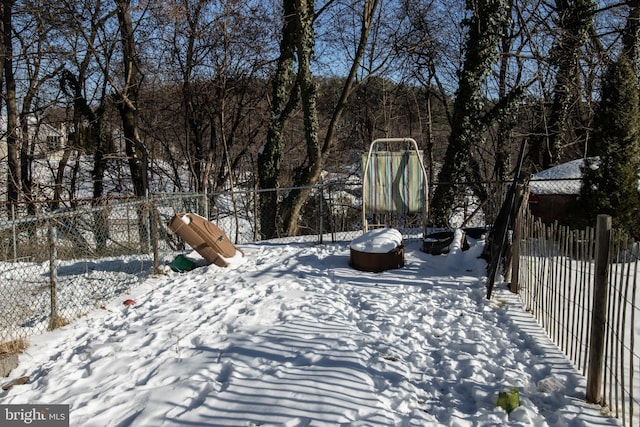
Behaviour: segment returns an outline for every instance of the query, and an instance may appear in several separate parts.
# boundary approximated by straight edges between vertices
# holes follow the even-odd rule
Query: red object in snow
[[[131,299],[126,299],[128,300],[125,300],[123,304],[126,306],[128,306],[135,305],[135,301]]]

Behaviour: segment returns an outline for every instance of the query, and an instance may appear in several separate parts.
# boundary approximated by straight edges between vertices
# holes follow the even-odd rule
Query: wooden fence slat
[[[561,260],[562,270],[561,274],[562,294],[562,322],[560,326],[562,341],[562,347],[567,355],[569,352],[569,338],[568,334],[569,328],[569,312],[571,308],[569,303],[570,299],[568,297],[571,283],[567,280],[569,275],[569,268],[570,268],[567,256],[569,252],[568,243],[569,234],[567,226],[562,226],[561,230],[563,246],[561,253]]]
[[[568,281],[573,284],[573,294],[571,299],[572,303],[572,309],[571,314],[572,318],[571,323],[572,325],[570,329],[572,331],[571,335],[571,352],[570,359],[576,364],[579,352],[578,350],[581,337],[577,335],[578,327],[578,319],[577,317],[581,311],[579,305],[580,298],[579,297],[580,287],[576,280],[574,280],[574,271],[573,266],[577,256],[575,244],[576,238],[574,232],[570,232],[569,264],[570,268]]]
[[[620,278],[624,285],[624,295],[621,294],[619,300],[622,313],[621,312],[620,337],[619,342],[621,342],[619,353],[620,357],[619,365],[621,384],[621,390],[626,390],[627,388],[625,384],[626,375],[625,374],[625,349],[623,343],[627,333],[626,323],[628,303],[630,279],[631,275],[631,262],[626,262],[626,270]],[[622,408],[621,410],[622,414],[626,414],[626,405],[624,393],[622,393]],[[628,236],[625,235],[624,245],[625,253],[629,243]],[[634,326],[632,322],[631,327],[631,336],[634,332]],[[623,415],[623,425],[626,425],[626,419]],[[633,387],[633,383],[631,381],[628,386]],[[625,261],[626,259],[626,252],[625,254]]]
[[[593,286],[590,285],[594,274],[593,270],[595,263],[595,251],[596,245],[589,243],[587,248],[588,252],[588,260],[593,261],[587,264],[587,280],[585,283],[585,288],[587,292],[587,304],[591,303],[593,299]],[[583,371],[583,375],[587,375],[588,363],[588,355],[591,342],[591,335],[589,332],[591,328],[591,311],[586,319],[587,321],[587,326],[585,330],[585,334],[587,338],[585,349],[587,350],[585,353],[585,358]],[[589,237],[587,241],[590,242],[595,242],[595,228],[589,228],[588,233]],[[588,305],[584,305],[586,309]]]
[[[549,230],[547,237],[547,251],[548,257],[547,272],[547,280],[543,283],[548,284],[553,281],[553,272],[554,268],[553,255],[553,241],[555,233],[555,227],[552,226]],[[554,308],[554,301],[555,295],[551,288],[547,287],[550,291],[546,293],[549,295],[546,313],[547,319],[547,326],[550,333],[553,338],[554,335],[554,325],[552,317],[552,313]]]

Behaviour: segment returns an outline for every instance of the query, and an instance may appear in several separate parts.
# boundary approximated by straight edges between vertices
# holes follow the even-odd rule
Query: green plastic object
[[[172,261],[170,265],[171,269],[177,272],[182,272],[189,271],[193,270],[196,266],[195,262],[194,262],[185,256],[180,254]]]
[[[516,387],[511,387],[511,391],[504,391],[499,393],[496,405],[503,408],[507,413],[511,413],[514,409],[520,406],[520,401],[519,392]]]

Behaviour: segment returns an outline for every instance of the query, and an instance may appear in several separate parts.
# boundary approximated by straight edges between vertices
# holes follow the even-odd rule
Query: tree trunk
[[[454,104],[452,126],[443,166],[438,176],[438,181],[430,211],[430,221],[432,225],[449,226],[449,216],[455,204],[459,184],[463,182],[468,173],[472,147],[484,144],[485,122],[482,116],[486,107],[482,90],[484,80],[489,73],[496,59],[497,45],[506,28],[507,18],[505,1],[501,0],[481,0],[474,3],[473,15],[469,21],[464,63]]]
[[[204,2],[198,2],[191,7],[187,7],[186,18],[189,30],[187,38],[182,90],[185,106],[185,116],[187,132],[187,140],[190,165],[194,182],[194,192],[206,192],[208,179],[206,166],[209,155],[209,145],[205,143],[205,133],[209,122],[202,101],[198,101],[198,93],[207,90],[192,81],[193,74],[196,63],[196,39],[199,34],[200,28],[198,28]]]
[[[313,29],[314,5],[314,0],[296,0],[297,12],[296,16],[298,33],[296,39],[296,47],[298,63],[297,83],[299,84],[303,115],[303,122],[307,157],[306,162],[294,169],[294,187],[311,185],[317,181],[321,164],[321,154],[319,145],[317,99],[317,88],[310,68],[314,50],[314,33]],[[299,189],[293,188],[281,204],[281,215],[279,227],[285,235],[296,235],[298,227],[298,218],[310,190],[309,188]]]
[[[556,0],[556,12],[559,24],[560,39],[554,48],[551,55],[551,62],[557,67],[556,82],[554,89],[554,96],[551,110],[547,146],[542,159],[544,168],[559,164],[563,160],[566,147],[575,143],[579,139],[575,132],[576,125],[579,119],[579,108],[581,101],[581,88],[579,68],[580,64],[580,50],[587,40],[589,29],[592,25],[595,3],[590,0],[571,2],[567,0]]]
[[[498,126],[496,140],[496,155],[494,170],[494,178],[499,181],[505,181],[509,178],[509,174],[511,169],[510,147],[511,139],[511,132],[515,124],[516,118],[516,114],[505,116],[498,120]],[[508,54],[511,50],[511,39],[506,33],[502,36],[501,45],[501,52],[499,73],[498,90],[499,99],[504,99],[507,93],[507,74],[509,63],[509,58]]]
[[[35,215],[35,208],[32,181],[32,171],[34,156],[35,143],[35,135],[33,142],[31,139],[31,134],[37,135],[38,131],[37,128],[40,124],[31,122],[31,106],[36,93],[35,83],[33,77],[28,81],[29,86],[25,95],[22,99],[22,104],[21,111],[18,116],[19,120],[21,145],[20,152],[20,163],[22,192],[24,200],[28,203],[27,210],[29,215]]]
[[[324,164],[333,146],[335,134],[350,95],[353,91],[355,78],[366,48],[372,23],[380,0],[368,0],[364,2],[359,41],[349,74],[344,83],[340,97],[334,108],[333,112],[322,147],[319,146],[318,123],[318,114],[316,106],[317,88],[312,79],[310,68],[310,61],[313,56],[314,39],[313,34],[313,1],[300,1],[299,9],[300,13],[300,27],[298,45],[299,70],[298,77],[303,105],[306,144],[307,148],[307,164],[297,168],[294,177],[294,187],[308,187],[290,191],[281,205],[282,217],[281,226],[286,235],[295,235],[298,230],[298,218],[311,192],[310,186],[314,185],[319,181]]]
[[[284,140],[283,131],[285,122],[297,104],[298,94],[298,88],[293,79],[293,72],[295,45],[297,28],[295,0],[283,0],[283,22],[282,37],[276,72],[274,77],[272,97],[272,118],[268,126],[266,143],[261,149],[258,156],[259,189],[269,190],[261,193],[259,198],[260,212],[260,231],[263,239],[278,237],[277,219],[278,215],[278,192],[272,191],[278,187],[281,164],[284,153]]]
[[[3,45],[4,52],[3,59],[3,70],[5,85],[5,96],[7,115],[7,133],[6,137],[7,145],[8,164],[7,175],[7,201],[11,203],[19,202],[20,196],[21,180],[19,139],[17,134],[18,126],[18,112],[16,98],[16,83],[13,71],[12,24],[12,19],[14,0],[3,0],[2,4]],[[9,205],[8,216],[11,217],[11,208]]]
[[[140,81],[140,72],[136,50],[133,26],[130,8],[130,0],[115,0],[117,7],[117,13],[120,30],[120,34],[123,52],[124,72],[124,85],[118,94],[117,104],[121,117],[125,142],[125,148],[131,173],[131,178],[133,182],[134,194],[139,197],[147,197],[148,185],[148,175],[147,171],[148,161],[148,153],[139,135],[138,124],[138,97]]]
[[[148,152],[139,135],[138,124],[138,97],[141,75],[135,45],[135,40],[130,8],[130,0],[115,0],[117,7],[117,13],[123,52],[124,72],[124,85],[118,94],[117,104],[121,117],[125,142],[125,148],[130,170],[135,195],[140,198],[148,196]],[[149,247],[148,218],[146,206],[141,206],[138,210],[138,225],[140,248],[141,252],[148,252]]]
[[[96,143],[96,150],[94,154],[94,166],[92,171],[93,185],[93,206],[100,206],[105,209],[97,211],[94,215],[94,233],[96,240],[96,251],[101,254],[106,248],[109,236],[108,213],[106,210],[107,202],[104,198],[104,185],[103,181],[107,163],[105,159],[105,154],[107,143],[107,135],[103,127],[103,113],[99,112],[97,122],[92,125],[92,130]]]

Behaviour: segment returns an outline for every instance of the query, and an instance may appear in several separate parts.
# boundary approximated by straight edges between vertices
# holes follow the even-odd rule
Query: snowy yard
[[[171,272],[148,280],[106,306],[58,330],[34,337],[8,380],[29,375],[30,381],[2,393],[2,403],[54,403],[71,405],[71,426],[306,426],[310,425],[377,426],[476,426],[499,425],[572,426],[617,425],[616,420],[600,415],[599,408],[584,403],[585,382],[510,292],[498,286],[491,301],[485,299],[485,262],[477,258],[481,248],[434,257],[420,251],[421,240],[406,240],[405,268],[376,274],[357,271],[349,267],[349,241],[319,245],[299,240],[275,241],[240,245],[247,257],[227,269],[211,265],[181,274]],[[497,393],[515,386],[520,392],[521,406],[509,414],[496,406]],[[135,305],[124,306],[124,299],[134,299]]]

